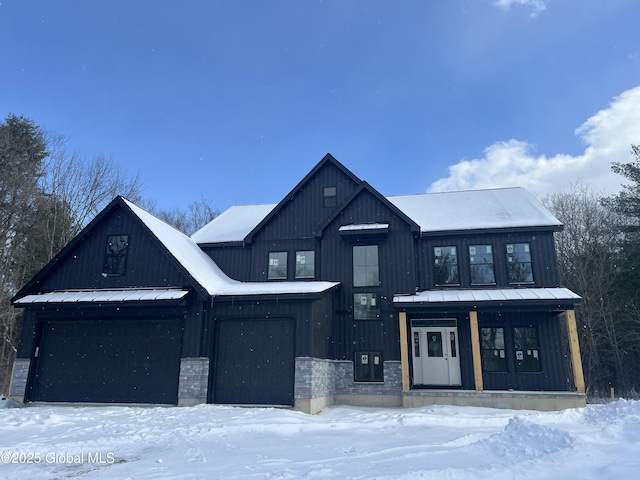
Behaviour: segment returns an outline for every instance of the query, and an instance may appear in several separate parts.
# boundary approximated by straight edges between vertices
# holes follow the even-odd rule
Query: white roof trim
[[[389,223],[367,223],[365,224],[354,224],[346,225],[339,227],[339,231],[352,231],[373,230],[380,230],[389,228]]]
[[[179,300],[183,298],[188,294],[188,290],[176,289],[134,289],[112,290],[99,290],[79,290],[59,291],[37,294],[28,295],[15,301],[16,305],[53,303],[105,302],[146,301],[173,300]]]
[[[394,295],[393,302],[397,304],[403,304],[420,303],[425,304],[458,303],[475,302],[475,303],[498,302],[527,301],[568,301],[579,302],[582,298],[570,290],[562,287],[554,288],[529,288],[462,290],[448,290],[426,291],[421,292],[411,295]]]

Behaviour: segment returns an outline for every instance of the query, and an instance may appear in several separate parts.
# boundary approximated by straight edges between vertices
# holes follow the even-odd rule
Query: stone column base
[[[31,360],[27,358],[16,358],[14,362],[11,382],[10,391],[10,398],[20,403],[24,403],[27,383],[28,376]]]
[[[178,393],[178,406],[191,406],[207,402],[208,385],[209,375],[209,359],[205,357],[187,357],[181,359]]]

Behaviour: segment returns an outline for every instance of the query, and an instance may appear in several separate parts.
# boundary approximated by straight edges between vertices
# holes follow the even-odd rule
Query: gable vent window
[[[324,207],[337,207],[337,187],[333,186],[331,187],[324,187],[323,191],[323,195]]]
[[[129,235],[109,235],[107,239],[103,271],[103,275],[108,276],[121,276],[125,274],[127,261],[129,241]]]

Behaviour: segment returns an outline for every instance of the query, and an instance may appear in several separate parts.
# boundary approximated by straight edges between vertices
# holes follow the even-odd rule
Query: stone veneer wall
[[[16,358],[14,363],[10,388],[10,397],[14,400],[23,403],[26,390],[27,381],[31,360],[23,358]]]
[[[294,398],[299,399],[305,398],[306,399],[317,398],[335,394],[335,361],[331,360],[306,357],[299,357],[295,359],[295,375]]]
[[[179,378],[178,397],[178,405],[183,406],[190,406],[207,402],[207,394],[209,374],[209,359],[206,357],[186,357],[181,359]]]
[[[295,367],[295,378],[294,397],[296,401],[296,407],[308,413],[315,413],[325,407],[337,403],[361,405],[396,406],[402,406],[402,380],[401,363],[397,361],[384,361],[384,382],[354,382],[353,377],[353,362],[345,360],[330,360],[307,357],[297,357]]]
[[[354,376],[354,367],[352,361],[335,361],[335,380],[336,384],[335,393],[338,394],[375,395],[401,395],[402,391],[402,373],[400,361],[384,361],[384,382],[356,382],[353,380]]]

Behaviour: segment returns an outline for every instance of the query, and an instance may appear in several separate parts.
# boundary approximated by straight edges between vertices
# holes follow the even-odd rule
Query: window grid
[[[268,279],[272,280],[281,279],[287,279],[287,252],[269,252],[268,273]]]
[[[505,343],[504,332],[504,328],[481,328],[481,339],[482,361],[483,372],[507,372],[507,367]]]
[[[492,247],[491,245],[470,245],[469,249],[471,284],[479,285],[486,284],[495,284],[494,261]]]
[[[107,238],[103,269],[103,274],[109,276],[120,276],[125,275],[127,262],[129,241],[129,235],[109,235]]]
[[[354,307],[353,314],[354,320],[374,320],[380,318],[379,294],[375,293],[354,293]]]
[[[529,243],[514,243],[512,244],[507,244],[506,248],[508,275],[508,279],[509,283],[533,283],[532,261]]]
[[[337,207],[337,187],[333,186],[328,187],[323,187],[323,203],[325,207]]]
[[[434,255],[435,285],[455,285],[459,284],[458,262],[457,251],[455,246],[439,246],[434,248]]]
[[[367,246],[353,246],[353,284],[356,287],[371,286],[379,286],[379,270],[378,245],[369,245]]]
[[[354,355],[354,381],[359,382],[384,382],[384,372],[382,352],[378,351],[356,351]]]
[[[516,372],[536,373],[541,371],[540,353],[539,346],[537,329],[534,327],[514,327],[513,329]]]
[[[299,279],[306,278],[315,278],[315,253],[312,249],[311,251],[297,251],[296,255],[295,278]]]

